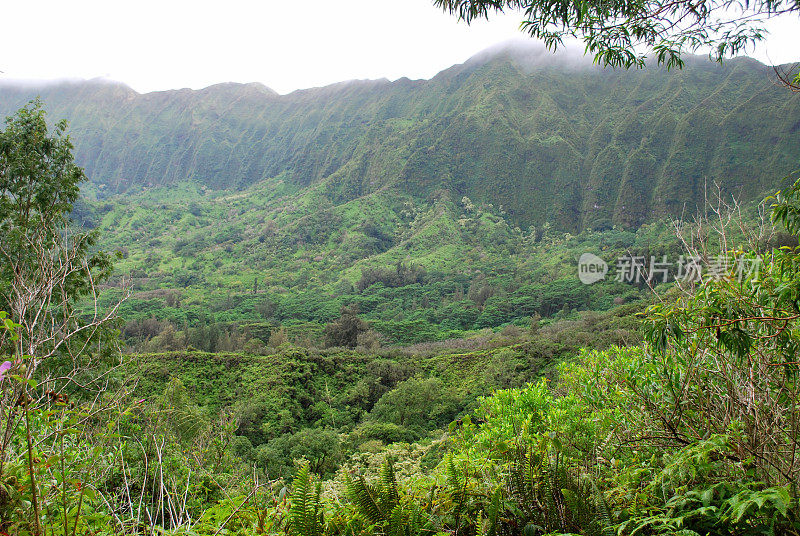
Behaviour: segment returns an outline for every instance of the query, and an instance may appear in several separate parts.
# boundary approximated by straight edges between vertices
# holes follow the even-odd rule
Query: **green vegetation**
[[[477,407],[454,421],[444,436],[382,438],[392,445],[376,441],[373,433],[410,433],[428,426],[431,430],[454,418],[465,393],[491,384],[477,376],[491,363],[506,364],[525,357],[525,350],[515,346],[468,354],[396,357],[379,360],[349,352],[315,355],[294,351],[268,358],[196,355],[156,355],[145,358],[136,376],[149,381],[139,389],[153,394],[120,415],[108,428],[119,428],[121,445],[111,458],[93,454],[96,487],[115,503],[99,504],[95,495],[69,491],[66,508],[82,528],[118,533],[138,523],[164,525],[179,534],[213,534],[222,528],[232,534],[615,534],[794,534],[800,527],[796,485],[800,462],[788,454],[796,449],[797,425],[796,298],[785,282],[797,280],[797,249],[774,250],[757,279],[705,279],[694,294],[648,311],[648,342],[638,347],[583,351],[550,369],[549,378],[538,379],[532,366],[511,367],[525,376],[509,382],[533,380],[524,387],[500,390],[478,400]],[[256,463],[248,464],[250,441],[235,434],[236,425],[248,427],[248,418],[226,411],[210,411],[230,402],[246,415],[258,407],[267,410],[257,433],[279,432],[300,414],[320,420],[314,425],[255,449]],[[378,388],[375,405],[351,432],[342,434],[353,421],[353,379]],[[270,479],[262,470],[280,472],[290,457],[302,460],[292,482]],[[135,482],[155,480],[162,491],[146,490],[128,506],[127,478]],[[149,520],[136,519],[136,509],[154,510],[182,497],[185,502]],[[61,508],[55,495],[44,523],[58,530]],[[742,317],[737,305],[750,301],[762,317]],[[784,204],[797,211],[798,196],[793,190]],[[36,433],[58,424],[37,422]],[[66,456],[84,452],[76,441]],[[154,457],[149,470],[141,455]],[[336,434],[335,422],[348,423]]]
[[[537,314],[546,322],[573,317],[578,310],[607,310],[616,304],[635,301],[647,294],[646,287],[608,281],[596,286],[583,286],[575,276],[578,256],[590,250],[612,262],[623,254],[658,255],[679,250],[668,225],[662,222],[632,231],[613,229],[574,236],[553,231],[547,226],[526,233],[514,228],[493,206],[479,207],[466,198],[454,203],[444,198],[428,208],[415,209],[411,201],[399,204],[400,215],[374,204],[369,220],[396,224],[385,232],[390,237],[380,252],[353,244],[371,244],[363,212],[352,207],[330,211],[338,228],[320,227],[308,242],[296,241],[303,220],[272,226],[268,235],[250,233],[270,212],[246,212],[256,194],[251,189],[233,199],[205,199],[199,194],[183,193],[181,201],[162,200],[162,189],[111,206],[98,225],[106,248],[124,251],[113,282],[118,286],[128,277],[133,295],[122,305],[121,314],[127,321],[122,333],[132,350],[157,351],[193,348],[205,351],[244,351],[263,354],[273,333],[283,325],[289,341],[306,347],[409,344],[470,336],[484,329],[513,324],[526,328]],[[325,336],[325,325],[339,319],[343,306],[356,306],[360,318],[369,323],[372,333],[362,333],[347,341]],[[197,218],[187,211],[199,206],[204,216]],[[183,238],[186,229],[192,229],[190,240]],[[180,221],[169,223],[179,214],[185,214]]]
[[[287,345],[270,355],[260,356],[226,353],[175,352],[132,356],[129,365],[139,379],[136,393],[146,398],[156,397],[168,389],[178,388],[187,394],[207,420],[223,412],[236,423],[234,442],[241,459],[257,463],[271,476],[291,476],[293,460],[303,457],[311,461],[313,471],[331,476],[346,458],[362,448],[375,449],[390,443],[429,439],[457,417],[474,409],[477,399],[499,389],[522,385],[553,369],[554,363],[577,352],[581,344],[600,348],[639,340],[629,306],[606,314],[585,313],[579,320],[555,322],[532,333],[515,327],[462,342],[473,347],[456,350],[427,345],[375,352],[334,349],[321,352]]]
[[[95,176],[80,199],[77,188],[84,177],[62,122],[49,129],[40,103],[33,102],[8,120],[0,144],[0,364],[0,534],[46,536],[165,534],[201,536],[273,534],[308,536],[790,535],[800,534],[800,362],[800,180],[771,199],[771,222],[756,200],[773,182],[762,168],[767,154],[777,169],[797,161],[796,97],[784,97],[778,110],[771,88],[747,96],[777,128],[748,130],[753,113],[731,105],[762,70],[745,60],[725,68],[692,61],[677,83],[656,69],[624,79],[606,71],[528,70],[510,53],[452,69],[428,83],[354,84],[279,97],[253,85],[140,96],[115,86],[76,85],[100,100],[91,122],[116,125],[75,150]],[[681,255],[715,267],[696,279],[648,277],[631,283],[614,280],[616,259],[644,259],[644,272]],[[693,223],[666,221],[680,199],[700,203],[698,178],[724,176],[716,203],[701,210]],[[607,279],[587,286],[576,277],[578,258],[590,252],[612,263]],[[723,70],[736,79],[719,99],[707,100],[702,87]],[[636,114],[594,94],[613,87],[616,100],[631,81]],[[50,97],[70,107],[70,86],[53,88]],[[560,92],[525,93],[544,79]],[[119,251],[115,276],[106,249]],[[259,123],[248,119],[268,100]],[[743,205],[730,200],[731,189],[743,194]]]
[[[338,319],[343,307],[355,306],[371,330],[361,335],[363,348],[458,339],[512,324],[525,328],[535,315],[547,322],[642,299],[649,290],[620,284],[581,285],[574,276],[578,257],[588,250],[613,263],[621,255],[680,255],[667,216],[694,214],[713,184],[745,201],[762,199],[797,164],[800,139],[796,122],[798,98],[764,82],[765,67],[746,58],[719,65],[693,57],[675,74],[651,67],[635,72],[616,72],[583,65],[571,71],[530,49],[513,47],[475,58],[426,82],[353,83],[279,96],[256,86],[223,85],[202,90],[139,95],[119,85],[96,82],[62,84],[40,88],[0,87],[0,110],[12,111],[38,90],[54,115],[70,118],[76,158],[91,178],[72,215],[79,223],[98,229],[101,249],[122,253],[105,305],[122,298],[123,281],[133,293],[120,310],[124,340],[132,353],[178,350],[269,352],[273,332],[305,348],[337,344],[325,335],[325,326]]]
[[[104,198],[110,193],[136,194],[161,185],[173,189],[154,192],[151,198],[178,202],[187,184],[209,197],[223,191],[232,204],[241,190],[258,187],[245,210],[251,214],[282,209],[254,227],[242,225],[236,230],[245,237],[298,222],[294,242],[323,243],[329,239],[318,231],[340,230],[336,218],[362,214],[366,239],[349,243],[351,248],[381,250],[398,220],[382,218],[388,210],[400,216],[403,202],[411,196],[417,209],[427,210],[443,190],[454,203],[466,196],[482,207],[490,203],[508,213],[510,223],[525,230],[549,223],[557,230],[577,233],[588,228],[633,227],[666,215],[692,214],[705,205],[706,186],[717,183],[742,200],[752,200],[777,187],[776,181],[795,170],[800,153],[800,130],[796,127],[800,97],[765,81],[774,71],[752,59],[738,58],[719,65],[700,57],[686,57],[684,69],[669,72],[653,66],[631,71],[603,69],[567,54],[552,56],[534,45],[518,45],[487,52],[425,81],[408,80],[351,82],[279,96],[260,85],[222,84],[198,91],[180,90],[140,95],[120,84],[97,81],[30,87],[0,84],[0,114],[9,115],[39,94],[52,116],[69,120],[77,161],[94,183],[85,194]],[[179,222],[210,217],[234,218],[227,209],[209,213],[186,202],[186,209],[172,216],[178,237],[190,242],[219,239],[216,232],[198,236]]]

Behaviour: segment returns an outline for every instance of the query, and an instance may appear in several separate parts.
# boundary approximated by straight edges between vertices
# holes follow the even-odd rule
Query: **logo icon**
[[[604,279],[609,270],[608,264],[601,258],[591,253],[585,253],[581,255],[578,264],[578,275],[580,280],[583,284],[590,285]]]

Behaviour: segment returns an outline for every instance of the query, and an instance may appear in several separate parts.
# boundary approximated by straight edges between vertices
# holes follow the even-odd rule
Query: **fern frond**
[[[381,469],[381,478],[380,480],[384,497],[384,498],[389,506],[390,504],[393,509],[399,502],[399,492],[393,465],[393,459],[389,456]]]
[[[611,510],[606,500],[605,496],[598,487],[595,481],[592,477],[587,475],[596,512],[595,518],[601,527],[601,532],[602,536],[614,536],[615,530],[612,521]]]
[[[387,512],[383,511],[379,497],[379,489],[367,483],[363,476],[359,475],[356,479],[348,478],[346,486],[348,494],[361,515],[370,522],[377,524],[384,523],[387,519]]]
[[[291,495],[291,503],[288,514],[288,525],[289,533],[298,536],[321,536],[324,531],[324,512],[321,502],[321,494],[322,490],[321,483],[314,484],[308,463],[306,462],[300,468],[293,484],[294,489]]]
[[[494,493],[487,513],[488,515],[488,531],[486,532],[486,536],[497,536],[498,532],[498,525],[502,496],[502,491],[499,486]]]

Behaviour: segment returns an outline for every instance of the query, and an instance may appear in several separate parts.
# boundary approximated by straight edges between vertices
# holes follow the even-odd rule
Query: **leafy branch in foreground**
[[[597,63],[618,67],[643,66],[647,53],[640,51],[642,47],[655,54],[659,64],[665,63],[668,68],[683,66],[682,54],[709,48],[711,56],[718,60],[741,53],[765,36],[764,22],[770,18],[789,13],[796,15],[800,9],[800,4],[793,0],[759,0],[748,2],[733,0],[614,0],[605,2],[560,0],[435,0],[433,4],[469,23],[478,19],[488,19],[490,14],[507,10],[523,11],[522,29],[532,37],[542,39],[550,50],[563,45],[566,38],[581,38],[585,43],[587,52],[593,54]]]
[[[761,250],[741,251],[730,248],[716,257],[727,269],[697,281],[694,289],[671,303],[651,307],[645,323],[646,338],[652,351],[650,364],[633,383],[669,441],[685,445],[717,435],[727,436],[730,446],[727,457],[740,464],[758,480],[770,485],[789,485],[795,497],[800,476],[800,426],[796,417],[800,408],[800,372],[798,330],[800,323],[800,248],[787,246],[772,250],[761,243]],[[793,235],[799,231],[800,181],[773,199],[772,219]],[[703,256],[703,251],[693,250],[692,255]],[[750,268],[742,271],[745,262]]]

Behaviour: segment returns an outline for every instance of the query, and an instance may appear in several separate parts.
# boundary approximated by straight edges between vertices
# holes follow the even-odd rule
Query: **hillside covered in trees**
[[[489,50],[426,81],[356,81],[279,96],[262,86],[227,84],[198,91],[182,90],[141,94],[109,81],[61,82],[38,87],[0,83],[0,111],[11,112],[38,94],[53,117],[69,118],[76,159],[89,177],[72,217],[98,231],[101,248],[121,253],[111,285],[129,281],[133,296],[123,304],[123,336],[133,350],[262,350],[273,330],[285,325],[292,341],[322,346],[324,325],[338,318],[343,307],[354,304],[383,344],[407,344],[458,338],[511,323],[526,327],[532,315],[549,319],[578,310],[602,310],[646,296],[647,285],[614,284],[613,278],[589,288],[574,278],[578,256],[587,251],[613,265],[620,256],[679,256],[680,250],[667,217],[693,218],[715,193],[755,203],[787,181],[800,152],[799,97],[772,83],[774,71],[744,57],[720,65],[692,55],[683,70],[671,71],[652,65],[632,72],[601,68],[567,50],[552,56],[533,44],[516,44]]]
[[[54,117],[67,119],[76,144],[75,157],[95,186],[105,193],[136,192],[143,188],[189,182],[215,190],[238,190],[258,184],[271,191],[281,182],[289,191],[312,190],[322,203],[338,206],[365,196],[393,192],[424,200],[439,191],[502,207],[521,228],[547,223],[569,232],[620,225],[633,228],[658,216],[692,213],[704,205],[706,183],[719,183],[729,192],[746,201],[762,195],[795,168],[800,148],[799,100],[771,82],[776,74],[759,62],[741,57],[721,65],[702,57],[689,57],[683,70],[671,71],[654,66],[628,71],[600,67],[568,50],[552,56],[539,45],[520,43],[489,50],[428,80],[356,81],[280,95],[258,84],[223,84],[196,91],[188,89],[140,94],[121,84],[102,80],[54,83],[38,87],[0,83],[0,114],[7,116],[39,94]]]

